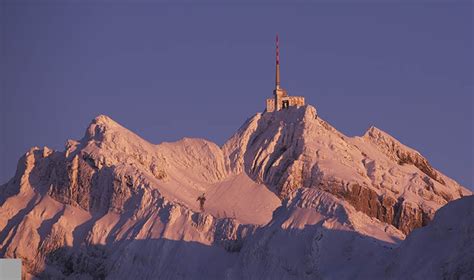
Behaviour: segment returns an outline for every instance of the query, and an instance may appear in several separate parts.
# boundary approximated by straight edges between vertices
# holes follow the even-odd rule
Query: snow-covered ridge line
[[[297,279],[307,274],[323,277],[335,272],[331,268],[336,259],[323,253],[326,249],[346,254],[343,246],[361,249],[360,253],[350,252],[350,258],[363,258],[389,250],[414,229],[429,224],[436,210],[450,201],[472,193],[433,168],[425,158],[380,130],[371,127],[363,137],[347,137],[318,116],[315,108],[310,105],[271,113],[259,113],[252,117],[221,147],[207,140],[187,138],[171,143],[151,144],[103,114],[92,121],[82,139],[68,141],[64,152],[33,148],[20,159],[15,177],[0,187],[0,256],[19,257],[25,260],[25,272],[46,277],[95,277],[106,276],[114,278],[131,277],[127,263],[132,263],[142,278],[191,278],[198,266],[207,265],[192,259],[201,254],[220,264],[220,268],[207,267],[206,278],[256,279],[282,275]],[[283,256],[276,246],[286,242],[306,252]],[[204,192],[207,198],[204,213],[200,213],[196,198]],[[358,261],[347,261],[343,265],[354,266],[342,278],[357,274]],[[175,254],[194,264],[183,270],[175,265],[184,262],[170,256]],[[258,271],[257,264],[274,272],[266,274]],[[262,255],[268,257],[262,265],[259,260]]]
[[[397,140],[391,136],[377,128],[373,126],[364,134],[363,137],[374,143],[379,149],[382,152],[393,159],[398,161],[400,165],[401,164],[411,164],[415,166],[434,180],[442,184],[445,184],[445,182],[442,175],[438,173],[420,153],[402,144]]]
[[[273,113],[258,114],[249,120],[221,148],[207,140],[186,138],[173,143],[151,144],[103,114],[95,118],[87,129],[84,138],[79,141],[68,141],[65,152],[66,160],[60,160],[58,154],[51,157],[53,169],[43,177],[50,178],[51,196],[58,198],[55,194],[65,190],[72,196],[76,187],[88,192],[94,181],[111,181],[110,177],[118,177],[128,169],[134,169],[141,174],[134,182],[123,182],[131,179],[118,178],[114,183],[133,185],[136,193],[138,187],[152,188],[159,182],[179,183],[183,178],[197,191],[205,191],[204,185],[221,182],[237,174],[245,173],[255,181],[263,184],[282,197],[300,187],[319,187],[346,199],[368,215],[396,225],[405,223],[396,219],[404,216],[403,209],[409,207],[416,220],[413,226],[405,227],[404,232],[409,232],[412,228],[426,224],[438,207],[451,200],[470,192],[431,167],[426,159],[417,152],[405,146],[389,135],[374,127],[370,128],[363,137],[350,138],[339,132],[318,116],[314,107],[306,106]],[[98,195],[92,203],[98,204],[106,195],[115,194],[111,198],[113,207],[123,207],[115,205],[123,194],[116,194],[113,189]],[[88,211],[86,196],[74,197],[63,201],[74,201]],[[402,168],[406,164],[420,169],[412,176],[410,168]],[[193,202],[174,193],[178,201]],[[360,196],[361,192],[370,196]],[[378,214],[379,210],[387,214]]]

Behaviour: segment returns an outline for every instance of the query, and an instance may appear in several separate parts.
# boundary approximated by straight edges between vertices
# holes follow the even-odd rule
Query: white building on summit
[[[289,96],[286,90],[280,87],[280,75],[279,52],[279,47],[278,34],[276,40],[276,71],[275,84],[275,88],[273,92],[274,97],[266,100],[266,112],[272,112],[291,107],[299,107],[305,105],[305,101],[304,97],[298,96]]]

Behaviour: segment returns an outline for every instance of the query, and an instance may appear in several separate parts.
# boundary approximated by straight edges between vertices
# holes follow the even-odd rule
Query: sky
[[[291,95],[303,95],[308,103],[316,107],[320,116],[348,136],[362,135],[372,125],[384,130],[405,144],[421,152],[434,167],[471,189],[474,185],[473,118],[473,3],[469,1],[389,1],[375,2],[339,1],[331,3],[323,1],[268,4],[204,2],[200,4],[147,1],[19,1],[3,0],[0,5],[0,183],[4,183],[14,175],[18,159],[32,146],[46,146],[63,151],[66,139],[80,139],[93,118],[100,114],[106,114],[152,143],[177,140],[183,137],[205,138],[221,145],[251,116],[264,110],[266,98],[271,97],[274,84],[274,43],[276,32],[280,39],[281,84]]]

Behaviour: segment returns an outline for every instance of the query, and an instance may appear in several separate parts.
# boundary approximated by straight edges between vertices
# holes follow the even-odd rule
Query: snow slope
[[[449,203],[437,212],[433,221],[427,226],[423,228],[415,230],[389,257],[385,264],[384,269],[379,275],[386,279],[474,279],[474,196],[469,196]]]
[[[15,177],[0,187],[0,257],[21,257],[24,261],[24,273],[42,278],[94,278],[125,279],[135,278],[154,279],[303,279],[307,278],[350,279],[378,273],[363,268],[378,264],[414,229],[428,224],[437,209],[452,200],[472,193],[433,168],[425,158],[382,131],[371,127],[363,137],[347,137],[320,118],[312,105],[273,113],[255,114],[221,147],[207,140],[186,138],[172,143],[151,144],[106,116],[99,116],[92,121],[81,141],[69,140],[64,152],[33,148],[20,159]],[[205,212],[200,213],[196,197],[206,192]]]
[[[315,189],[299,189],[292,198],[285,200],[285,205],[275,211],[274,217],[268,225],[259,229],[248,239],[239,256],[238,262],[228,273],[228,279],[365,279],[360,276],[362,268],[376,265],[377,259],[390,252],[405,235],[392,226],[385,224],[358,211],[348,203],[326,192]]]

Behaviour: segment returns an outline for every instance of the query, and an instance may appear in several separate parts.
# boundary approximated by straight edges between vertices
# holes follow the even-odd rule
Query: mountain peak
[[[99,115],[92,120],[87,129],[99,127],[106,129],[120,128],[121,129],[128,130],[110,117],[106,115],[100,114],[102,115]]]
[[[82,140],[87,142],[92,141],[100,142],[114,140],[112,139],[119,140],[118,138],[122,138],[121,141],[131,142],[136,141],[140,142],[144,141],[143,139],[108,116],[101,114],[94,118],[91,122],[86,130],[85,138]]]
[[[412,152],[419,154],[419,152],[404,145],[399,141],[388,133],[372,125],[366,132],[363,136],[363,138],[369,139],[373,142],[378,143],[383,143],[389,146],[401,146],[405,149],[409,150]]]
[[[102,114],[101,114],[97,116],[92,120],[92,123],[98,124],[102,124],[106,125],[111,124],[116,124],[116,122],[110,117],[106,115]]]
[[[305,105],[297,107],[290,107],[283,110],[272,112],[268,112],[263,115],[266,116],[271,116],[276,119],[283,121],[293,121],[297,119],[301,120],[304,119],[315,119],[317,116],[317,111],[315,107],[311,105],[307,104],[309,105]]]

